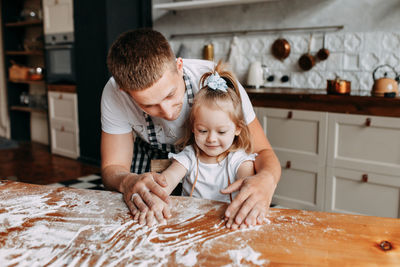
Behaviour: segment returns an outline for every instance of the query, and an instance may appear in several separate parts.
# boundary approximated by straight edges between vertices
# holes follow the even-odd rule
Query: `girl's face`
[[[231,146],[235,137],[240,134],[240,130],[230,118],[227,113],[217,108],[212,108],[204,105],[197,108],[193,127],[193,131],[196,143],[200,150],[200,159],[206,163],[216,163],[218,155],[228,150]]]

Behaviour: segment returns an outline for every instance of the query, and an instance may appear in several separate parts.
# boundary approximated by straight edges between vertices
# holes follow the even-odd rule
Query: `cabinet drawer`
[[[66,156],[72,158],[78,158],[80,153],[79,148],[79,137],[77,131],[73,131],[60,125],[55,126],[57,127],[51,127],[51,134],[52,138],[51,139],[52,145],[51,147],[52,153],[61,155]]]
[[[325,189],[324,181],[325,169],[323,165],[319,166],[313,162],[309,162],[296,159],[289,155],[285,154],[280,154],[278,157],[280,161],[282,169],[282,174],[273,198],[273,203],[288,207],[297,209],[318,210],[323,210],[324,204],[324,187]]]
[[[395,176],[390,176],[367,172],[356,171],[338,168],[328,167],[327,171],[326,192],[327,196],[326,201],[326,210],[330,212],[338,212],[388,217],[399,218],[400,188],[400,179]]]
[[[48,92],[49,108],[49,114],[50,120],[62,120],[77,123],[77,95],[74,93]]]
[[[400,175],[400,119],[371,116],[350,115],[336,114],[329,114],[329,124],[328,128],[330,133],[328,148],[328,165],[330,166],[360,170],[391,175]]]
[[[300,155],[313,161],[323,161],[326,152],[327,124],[327,113],[292,110],[269,108],[256,108],[255,110],[258,118],[271,144],[275,151],[282,151]]]

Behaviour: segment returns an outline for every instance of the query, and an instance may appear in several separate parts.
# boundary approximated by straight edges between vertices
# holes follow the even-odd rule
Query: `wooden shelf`
[[[42,25],[43,23],[43,21],[38,19],[36,20],[31,20],[23,21],[13,22],[5,23],[5,26],[8,27],[22,27],[31,26]]]
[[[43,108],[35,108],[24,106],[11,106],[10,109],[12,110],[26,112],[36,113],[40,113],[47,114],[47,110]]]
[[[25,80],[19,80],[9,79],[10,82],[15,83],[31,84],[42,84],[46,81],[42,80],[37,81]]]
[[[263,2],[275,2],[280,0],[195,0],[191,1],[186,1],[176,2],[170,3],[166,3],[154,4],[153,7],[154,9],[171,10],[180,10],[195,9],[215,7],[231,5],[243,4],[247,4]]]
[[[70,84],[47,84],[48,91],[51,92],[59,92],[72,93],[76,93],[76,85]]]
[[[27,56],[32,55],[36,55],[40,56],[44,55],[44,54],[43,50],[33,50],[29,51],[5,51],[5,54],[8,55],[19,55],[23,56],[25,55]]]

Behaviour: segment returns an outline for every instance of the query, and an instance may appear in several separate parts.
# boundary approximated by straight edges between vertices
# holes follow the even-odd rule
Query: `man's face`
[[[183,66],[182,59],[177,59],[177,70],[172,70],[168,69],[159,80],[150,87],[143,90],[129,92],[130,95],[143,111],[154,117],[159,117],[171,121],[176,120],[179,116],[182,109],[185,90],[185,84],[183,78]]]

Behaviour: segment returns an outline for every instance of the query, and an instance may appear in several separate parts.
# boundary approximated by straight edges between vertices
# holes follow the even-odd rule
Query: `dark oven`
[[[75,65],[75,61],[74,40],[73,33],[65,33],[61,34],[56,34],[46,35],[45,38],[46,46],[45,44],[46,66],[46,78],[48,83],[60,83],[74,84],[76,81]]]

